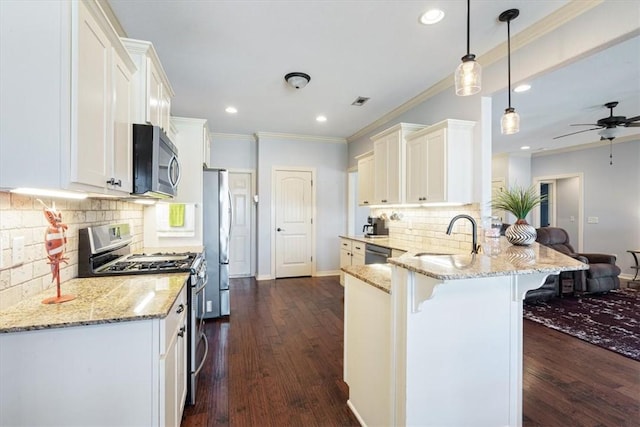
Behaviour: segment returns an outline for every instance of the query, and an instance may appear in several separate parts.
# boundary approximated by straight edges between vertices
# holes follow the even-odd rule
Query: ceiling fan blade
[[[599,125],[595,123],[592,123],[588,124],[570,124],[570,126],[599,126]]]
[[[633,122],[640,121],[640,116],[636,116],[634,117],[628,118],[624,121],[627,123]]]
[[[638,123],[627,123],[623,126],[628,127],[640,127],[640,122],[636,122]]]
[[[601,127],[595,127],[597,128],[593,128],[570,133],[552,138],[553,140],[557,139],[572,135],[589,131],[601,129]]]

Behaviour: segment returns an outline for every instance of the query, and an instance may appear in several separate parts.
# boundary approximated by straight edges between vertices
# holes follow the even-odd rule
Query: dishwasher
[[[365,247],[365,264],[380,264],[387,263],[387,258],[391,257],[391,249],[389,248],[367,243]]]

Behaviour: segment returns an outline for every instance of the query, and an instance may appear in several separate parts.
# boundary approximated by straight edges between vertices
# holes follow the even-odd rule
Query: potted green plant
[[[526,218],[530,211],[547,199],[545,195],[540,195],[536,192],[536,188],[532,186],[527,189],[517,186],[501,190],[491,202],[491,208],[508,211],[517,218],[516,222],[507,228],[505,232],[505,236],[509,242],[515,245],[530,245],[536,240],[537,234],[535,228],[527,223]]]

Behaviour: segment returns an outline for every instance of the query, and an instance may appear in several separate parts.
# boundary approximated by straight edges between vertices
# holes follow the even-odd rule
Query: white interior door
[[[229,187],[233,212],[231,227],[231,233],[229,265],[229,273],[231,277],[247,277],[251,276],[251,268],[252,264],[251,253],[252,217],[252,174],[249,172],[229,172]]]
[[[275,208],[275,274],[276,278],[303,276],[310,276],[312,272],[312,229],[313,217],[312,172],[295,170],[275,170],[275,198],[274,202]]]

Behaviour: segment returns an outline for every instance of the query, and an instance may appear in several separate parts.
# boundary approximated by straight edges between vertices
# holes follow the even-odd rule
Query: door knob
[[[279,226],[277,229],[278,232],[282,231],[286,231],[285,230],[280,228]]]

